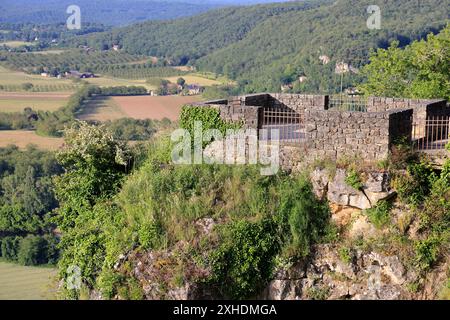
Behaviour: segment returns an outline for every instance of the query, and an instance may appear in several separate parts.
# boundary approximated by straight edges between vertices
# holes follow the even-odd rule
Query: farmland
[[[147,84],[145,80],[141,79],[142,80],[137,80],[125,79],[110,77],[100,77],[96,78],[92,78],[85,81],[91,84],[96,85],[102,87],[126,86],[143,86],[147,88],[149,90],[155,89],[154,87]]]
[[[84,111],[79,115],[78,114],[78,119],[86,121],[93,120],[99,121],[103,121],[114,120],[126,117],[126,114],[122,110],[118,104],[114,101],[112,97],[96,97],[87,102],[84,107]]]
[[[52,288],[54,284],[53,278],[56,276],[56,270],[52,268],[34,267],[29,267],[19,266],[15,264],[6,263],[0,261],[0,300],[41,300],[54,298],[55,290],[57,289]]]
[[[0,92],[0,112],[22,112],[24,108],[29,107],[36,111],[54,111],[66,104],[69,98],[69,94],[59,93],[10,93]]]
[[[16,48],[27,45],[32,45],[34,44],[30,42],[20,41],[9,41],[5,42],[0,42],[0,46],[2,46],[4,45],[11,48]]]
[[[164,117],[174,121],[178,120],[181,109],[183,105],[199,101],[202,99],[198,96],[163,96],[159,97],[141,96],[135,97],[114,97],[113,99],[120,107],[127,116],[136,119],[145,119],[162,120]]]
[[[184,78],[188,84],[197,84],[203,86],[207,86],[220,85],[221,83],[220,81],[203,77],[199,75],[194,75],[196,74],[190,75],[186,75],[182,76],[183,80]],[[176,82],[179,77],[167,77],[169,78],[165,78],[171,82],[176,83]]]
[[[25,149],[28,144],[33,144],[38,146],[43,149],[50,150],[55,150],[59,148],[63,143],[63,139],[57,138],[48,137],[44,137],[37,135],[34,131],[12,130],[0,130],[0,147],[5,147],[9,145],[17,145],[20,149]]]
[[[72,81],[64,79],[48,78],[42,77],[39,75],[30,75],[23,72],[17,71],[12,71],[0,66],[0,91],[13,92],[24,91],[22,85],[25,83],[31,83],[34,87],[29,91],[38,92],[69,92],[73,91],[78,87]]]
[[[114,120],[119,118],[128,117],[136,119],[144,119],[161,120],[167,118],[173,121],[178,120],[182,105],[200,101],[201,96],[161,96],[157,97],[145,96],[135,96],[133,97],[126,97],[98,98],[89,102],[83,114],[78,117],[83,120],[96,120],[101,121]]]

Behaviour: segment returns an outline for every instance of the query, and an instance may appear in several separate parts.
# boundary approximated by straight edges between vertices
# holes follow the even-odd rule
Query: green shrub
[[[361,179],[360,175],[356,170],[352,169],[348,171],[348,172],[345,180],[346,184],[357,190],[361,190],[363,187],[364,186]]]
[[[352,253],[350,248],[346,247],[343,247],[339,249],[339,256],[342,261],[348,264],[349,263],[352,261]]]
[[[12,261],[16,261],[19,249],[20,243],[22,238],[21,237],[13,236],[6,236],[8,237],[4,237],[1,241],[1,254],[4,259]]]
[[[370,222],[374,224],[377,228],[381,228],[387,225],[390,221],[390,211],[392,207],[391,203],[387,201],[380,201],[377,205],[370,209],[367,209],[365,212],[368,217]]]
[[[249,298],[253,294],[257,293],[272,275],[272,271],[274,266],[274,258],[279,249],[280,244],[276,231],[276,225],[272,219],[265,219],[259,222],[253,223],[246,221],[239,221],[226,226],[221,235],[222,243],[217,250],[215,250],[211,256],[211,263],[213,270],[213,282],[222,287],[221,289],[226,297],[237,299]]]
[[[312,243],[317,242],[324,236],[326,231],[331,231],[327,228],[329,221],[330,214],[328,204],[324,202],[318,201],[312,190],[312,186],[305,176],[289,179],[283,183],[280,191],[280,204],[277,209],[280,228],[283,229],[283,240],[285,244],[284,253],[289,256],[306,257],[310,252],[310,247]]]
[[[441,239],[435,236],[432,236],[424,240],[418,241],[415,244],[415,249],[416,255],[415,259],[418,267],[422,270],[426,270],[433,266],[433,265],[437,260],[439,255],[439,251],[441,243]]]
[[[403,202],[415,205],[421,204],[429,194],[433,184],[438,179],[431,165],[425,161],[420,161],[422,162],[409,164],[407,168],[406,174],[401,174],[396,176],[393,181],[393,187],[397,192],[399,197]]]
[[[309,288],[307,291],[307,297],[312,300],[327,300],[330,294],[330,290],[328,287],[322,286],[316,286]]]
[[[22,239],[20,243],[19,250],[17,255],[17,259],[20,264],[27,266],[31,266],[43,264],[47,262],[46,241],[42,237],[33,235],[29,235]]]

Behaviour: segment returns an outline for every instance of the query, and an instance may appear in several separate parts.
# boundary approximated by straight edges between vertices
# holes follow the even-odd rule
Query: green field
[[[0,261],[0,300],[37,300],[54,299],[55,291],[56,289],[51,287],[55,284],[54,278],[57,272],[56,269],[40,267],[26,267]]]
[[[9,92],[17,92],[24,91],[22,87],[23,83],[31,83],[35,87],[30,91],[37,92],[59,92],[63,91],[67,92],[76,90],[77,86],[71,80],[51,78],[46,78],[39,75],[30,75],[23,72],[9,70],[0,65],[0,91]]]
[[[29,107],[36,111],[54,111],[65,105],[68,101],[69,95],[57,94],[25,93],[21,94],[17,93],[0,93],[0,112],[14,113],[15,112],[22,112],[25,108]]]
[[[150,90],[156,89],[155,88],[147,84],[146,85],[146,80],[142,79],[143,80],[138,80],[124,79],[109,77],[99,77],[97,78],[93,78],[85,80],[86,81],[91,84],[96,85],[102,87],[123,86],[143,86]]]
[[[0,46],[6,45],[7,46],[11,48],[17,48],[26,45],[32,45],[34,44],[30,42],[18,41],[9,41],[5,42],[0,42]]]

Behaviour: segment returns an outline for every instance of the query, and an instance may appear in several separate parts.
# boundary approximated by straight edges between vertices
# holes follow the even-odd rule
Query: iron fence
[[[440,150],[445,149],[445,146],[449,143],[450,125],[450,116],[443,116],[439,117],[435,116],[422,121],[414,122],[412,128],[412,145],[415,150],[423,151],[432,150]]]
[[[261,128],[267,130],[267,137],[259,137],[263,140],[273,140],[277,139],[281,142],[298,144],[305,140],[304,120],[301,114],[287,107],[263,107],[262,124]]]
[[[341,111],[362,112],[367,112],[367,98],[363,96],[356,96],[338,95],[334,95],[329,98],[328,108]]]

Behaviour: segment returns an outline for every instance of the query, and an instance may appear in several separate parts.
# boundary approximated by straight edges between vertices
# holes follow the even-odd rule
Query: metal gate
[[[276,140],[278,135],[280,142],[299,144],[305,140],[305,129],[303,116],[299,113],[285,106],[282,107],[264,107],[263,109],[261,122],[262,124],[261,129],[267,130],[266,137],[262,136],[262,140]]]

